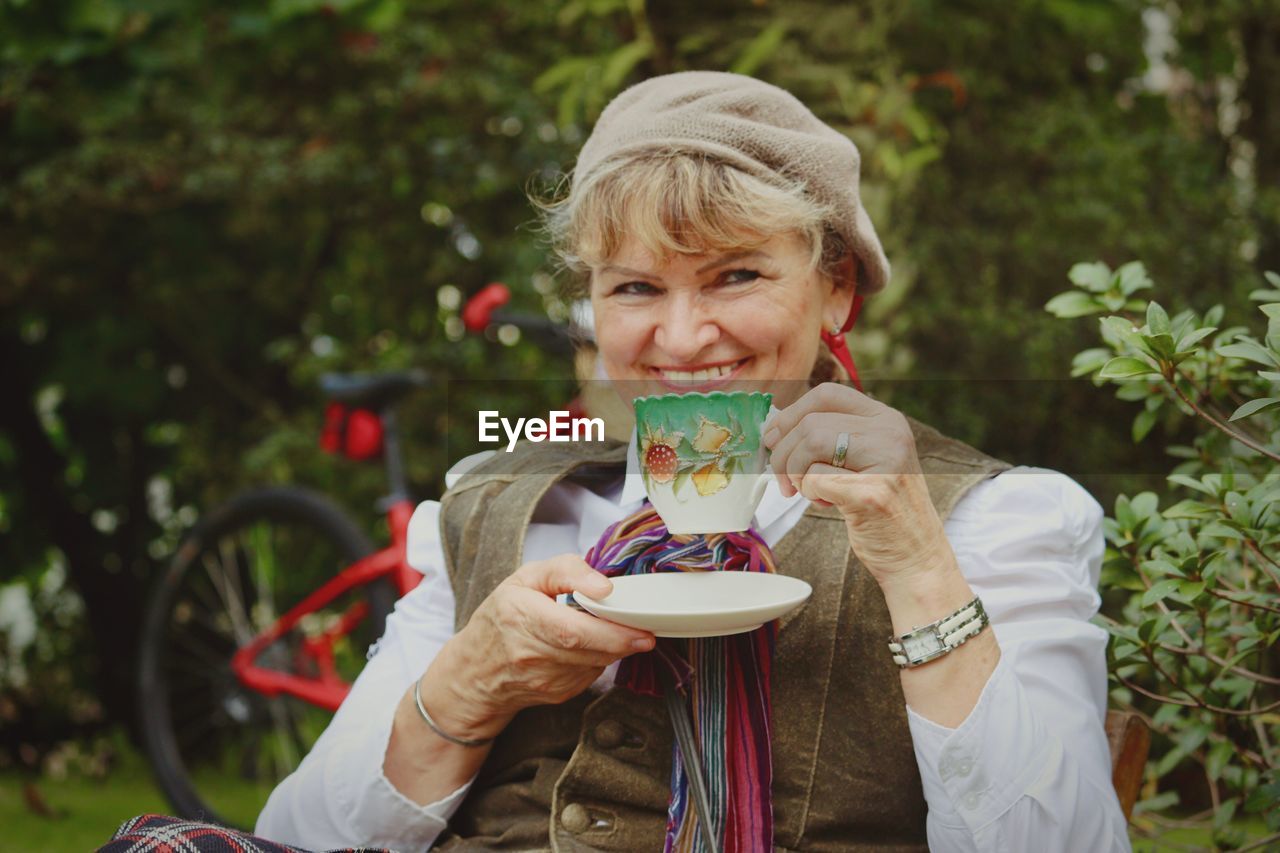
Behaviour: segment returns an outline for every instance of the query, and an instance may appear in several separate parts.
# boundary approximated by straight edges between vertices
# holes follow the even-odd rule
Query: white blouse
[[[1127,827],[1112,785],[1109,750],[1103,727],[1107,701],[1104,630],[1089,621],[1100,605],[1096,589],[1103,550],[1102,509],[1084,489],[1061,473],[1020,466],[977,485],[961,499],[944,526],[968,583],[982,599],[1002,651],[1000,660],[969,717],[953,730],[906,710],[928,809],[927,836],[931,851],[1036,851],[1040,853],[1130,850]],[[438,524],[439,502],[425,501],[411,518],[408,544],[410,565],[424,574],[420,585],[398,602],[351,693],[300,766],[275,789],[258,820],[255,832],[269,839],[311,849],[369,845],[405,851],[428,849],[461,803],[470,785],[433,804],[418,806],[395,789],[381,770],[397,702],[454,632],[454,597],[445,569]],[[608,525],[638,509],[644,497],[633,441],[625,479],[605,495],[570,482],[555,484],[538,506],[524,542],[525,562],[568,552],[584,554]],[[772,547],[797,523],[808,503],[801,495],[785,498],[771,481],[756,515],[757,528]],[[462,460],[446,478],[449,486],[489,453]],[[595,687],[609,684],[609,670]]]

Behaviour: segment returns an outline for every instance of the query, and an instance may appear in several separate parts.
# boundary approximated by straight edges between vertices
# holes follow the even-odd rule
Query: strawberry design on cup
[[[639,463],[647,494],[671,532],[714,532],[746,529],[768,479],[765,473],[767,451],[760,442],[760,427],[769,411],[771,396],[763,393],[692,393],[639,398],[634,402],[637,418]]]

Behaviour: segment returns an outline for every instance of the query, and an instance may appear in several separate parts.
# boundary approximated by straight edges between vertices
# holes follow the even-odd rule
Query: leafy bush
[[[1101,616],[1112,637],[1109,652],[1113,703],[1143,713],[1156,736],[1142,811],[1153,814],[1177,805],[1191,767],[1208,792],[1215,845],[1233,849],[1246,841],[1232,820],[1247,813],[1262,815],[1270,832],[1280,833],[1280,553],[1280,344],[1280,275],[1265,274],[1272,288],[1250,293],[1268,319],[1265,333],[1258,338],[1247,325],[1227,326],[1220,304],[1201,314],[1185,309],[1171,317],[1163,306],[1138,294],[1153,287],[1143,264],[1132,262],[1113,271],[1103,263],[1077,264],[1068,275],[1076,288],[1052,298],[1045,310],[1064,318],[1101,314],[1102,347],[1087,349],[1074,357],[1072,376],[1092,376],[1096,385],[1115,384],[1117,397],[1142,405],[1130,428],[1136,443],[1162,424],[1169,435],[1184,421],[1196,425],[1193,442],[1166,447],[1177,462],[1168,476],[1168,494],[1121,495],[1105,525],[1107,544],[1102,581],[1104,588],[1126,590],[1118,618]]]

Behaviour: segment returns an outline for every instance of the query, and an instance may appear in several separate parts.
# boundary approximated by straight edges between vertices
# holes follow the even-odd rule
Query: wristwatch
[[[953,613],[931,624],[913,629],[888,643],[894,662],[902,668],[914,667],[946,655],[980,632],[990,622],[979,598],[975,598]]]

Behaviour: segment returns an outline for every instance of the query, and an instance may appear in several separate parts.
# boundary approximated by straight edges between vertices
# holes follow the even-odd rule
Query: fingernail
[[[646,638],[640,638],[632,641],[632,647],[638,651],[646,651],[650,649],[652,640]]]
[[[779,437],[779,430],[775,427],[770,427],[765,433],[763,439],[765,446],[771,448],[778,439]]]

